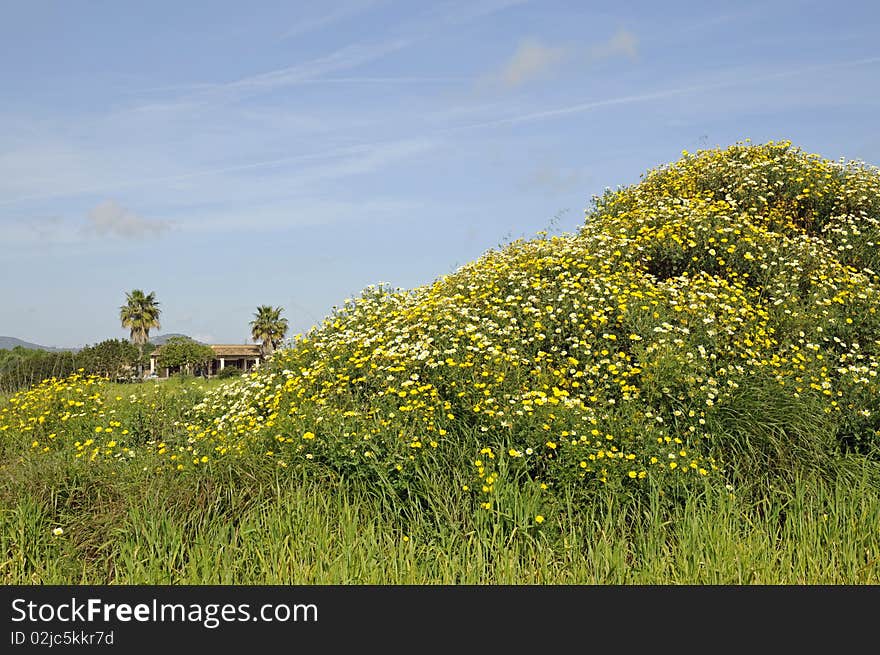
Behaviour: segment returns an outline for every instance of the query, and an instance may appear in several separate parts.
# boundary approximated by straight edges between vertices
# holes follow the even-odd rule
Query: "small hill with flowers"
[[[359,480],[386,497],[429,505],[441,516],[448,506],[516,512],[504,503],[534,492],[538,507],[562,499],[584,504],[597,490],[658,491],[673,499],[708,487],[745,489],[777,479],[829,474],[848,456],[877,461],[880,442],[880,170],[863,163],[825,160],[781,141],[698,152],[645,174],[640,183],[597,197],[578,233],[516,241],[422,287],[409,290],[370,287],[253,374],[215,388],[205,398],[173,388],[125,397],[96,378],[53,380],[10,398],[0,410],[2,449],[179,475],[209,473],[227,465],[237,470],[275,470]]]
[[[491,508],[498,484],[533,483],[546,491],[580,495],[601,487],[659,485],[661,489],[680,490],[709,483],[726,486],[807,469],[821,473],[846,451],[874,455],[880,439],[880,277],[880,171],[863,163],[827,161],[782,141],[697,152],[645,174],[639,184],[597,197],[579,233],[517,241],[413,291],[370,287],[246,380],[226,385],[197,406],[188,428],[188,444],[163,445],[172,468],[199,466],[198,461],[246,457],[270,458],[280,467],[320,466],[346,476],[370,478],[408,494],[424,483],[426,470],[448,472],[451,493],[470,493],[481,506]]]

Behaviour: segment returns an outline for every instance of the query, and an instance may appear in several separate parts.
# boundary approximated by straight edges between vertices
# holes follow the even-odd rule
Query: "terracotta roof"
[[[209,344],[217,356],[241,356],[256,357],[261,355],[260,345],[249,344]]]
[[[260,345],[252,344],[208,344],[214,351],[216,357],[256,357],[261,356]],[[161,349],[161,345],[150,354],[157,357]]]

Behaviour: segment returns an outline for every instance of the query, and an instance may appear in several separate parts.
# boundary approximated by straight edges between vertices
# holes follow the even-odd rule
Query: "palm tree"
[[[250,322],[252,339],[261,342],[261,351],[264,357],[270,356],[281,343],[288,329],[288,320],[281,317],[282,307],[275,308],[264,305],[258,307],[254,315],[255,319]]]
[[[126,304],[120,307],[120,319],[123,328],[130,328],[130,340],[139,348],[139,361],[138,365],[139,375],[142,374],[142,362],[144,345],[148,342],[149,331],[153,328],[159,329],[161,326],[158,319],[160,314],[159,303],[155,298],[155,293],[144,294],[139,288],[126,293]]]

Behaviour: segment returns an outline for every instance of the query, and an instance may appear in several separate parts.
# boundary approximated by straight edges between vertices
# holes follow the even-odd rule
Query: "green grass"
[[[563,504],[539,526],[534,520],[534,497],[513,485],[504,489],[506,507],[522,507],[520,516],[486,513],[468,514],[452,500],[444,515],[460,517],[447,523],[354,481],[231,467],[196,476],[185,477],[44,459],[6,463],[0,490],[0,580],[8,584],[880,584],[880,493],[867,464],[861,474],[829,481],[799,479],[786,486],[767,490],[760,502],[709,489],[681,504],[652,493],[645,499],[605,494],[584,510],[582,503]]]

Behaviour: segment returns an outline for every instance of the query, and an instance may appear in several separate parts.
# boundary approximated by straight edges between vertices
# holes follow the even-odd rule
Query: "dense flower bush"
[[[606,487],[682,489],[694,484],[732,485],[747,473],[783,474],[797,463],[820,467],[845,450],[872,455],[880,441],[878,274],[880,227],[880,171],[860,162],[827,161],[784,142],[745,144],[699,152],[645,174],[639,184],[597,196],[579,233],[522,240],[495,250],[428,285],[407,291],[372,285],[357,299],[349,300],[262,369],[220,387],[195,406],[185,428],[150,446],[169,470],[185,471],[227,458],[256,457],[280,467],[318,466],[407,489],[423,471],[445,472],[484,509],[494,507],[497,485],[513,480],[553,492],[575,495]],[[16,400],[0,421],[22,426],[24,406]]]

